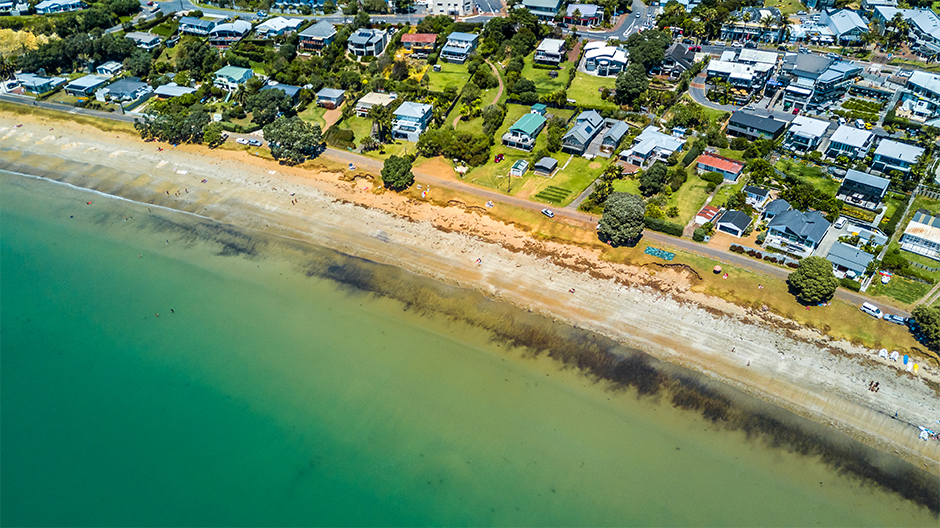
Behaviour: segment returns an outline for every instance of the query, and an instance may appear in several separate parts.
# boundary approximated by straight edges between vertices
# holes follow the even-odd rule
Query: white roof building
[[[760,63],[773,65],[777,64],[778,56],[776,52],[757,50],[759,49],[748,49],[746,48],[741,50],[737,58],[737,62],[749,64],[756,64]]]
[[[303,24],[303,19],[297,18],[292,18],[276,17],[266,21],[255,28],[257,34],[266,36],[281,35],[295,31]]]

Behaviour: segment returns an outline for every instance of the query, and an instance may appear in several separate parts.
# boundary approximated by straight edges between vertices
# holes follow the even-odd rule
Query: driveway
[[[703,106],[714,109],[729,112],[733,112],[741,107],[731,105],[724,105],[710,101],[706,96],[706,78],[705,74],[700,74],[690,83],[689,92],[693,100]]]

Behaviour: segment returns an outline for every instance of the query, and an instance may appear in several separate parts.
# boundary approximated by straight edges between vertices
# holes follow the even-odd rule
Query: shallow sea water
[[[936,525],[928,510],[832,471],[819,462],[746,440],[740,432],[716,431],[710,422],[631,392],[611,392],[543,358],[531,359],[470,326],[404,310],[401,304],[303,273],[298,263],[272,252],[252,256],[220,254],[218,245],[193,237],[182,227],[196,219],[40,180],[0,172],[0,457],[3,469],[0,523],[7,525],[582,525],[830,525]],[[170,230],[158,218],[174,220]]]

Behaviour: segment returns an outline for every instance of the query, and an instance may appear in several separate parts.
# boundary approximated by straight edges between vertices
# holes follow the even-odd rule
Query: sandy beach
[[[748,309],[690,290],[690,276],[670,268],[651,275],[650,270],[604,261],[597,251],[534,238],[524,231],[459,204],[448,208],[374,189],[375,185],[364,171],[356,175],[327,167],[319,171],[282,166],[243,151],[213,150],[198,146],[163,147],[120,133],[110,133],[57,120],[0,114],[0,159],[6,164],[54,168],[56,160],[83,163],[109,170],[61,174],[61,181],[136,201],[188,212],[223,222],[319,244],[344,253],[399,267],[452,284],[479,290],[492,297],[604,335],[659,358],[696,371],[823,424],[940,475],[940,443],[919,441],[916,425],[931,426],[940,416],[936,385],[940,380],[934,370],[914,377],[877,358],[877,351],[835,340],[771,314]],[[873,379],[881,384],[877,393],[867,389]]]

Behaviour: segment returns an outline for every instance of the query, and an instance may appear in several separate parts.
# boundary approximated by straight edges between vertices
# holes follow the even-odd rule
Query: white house
[[[538,46],[535,52],[534,61],[537,63],[552,65],[557,65],[565,60],[564,41],[559,39],[544,39]]]
[[[399,106],[395,111],[392,126],[392,133],[394,138],[399,139],[403,139],[413,142],[417,142],[419,137],[426,129],[432,117],[433,107],[428,104],[406,101]]]
[[[923,209],[918,209],[906,228],[900,240],[901,249],[936,260],[940,261],[940,218],[931,215]]]
[[[888,139],[884,139],[879,144],[875,151],[871,169],[885,173],[892,171],[898,171],[907,175],[926,150],[922,148]]]
[[[262,38],[271,38],[275,36],[280,36],[289,34],[298,30],[303,23],[303,19],[296,18],[274,17],[258,25],[255,29],[255,33]]]
[[[387,106],[396,99],[396,94],[391,94],[374,92],[370,92],[362,97],[356,104],[356,112],[358,117],[366,117],[373,106]]]
[[[472,0],[431,0],[428,10],[428,15],[469,16],[475,12]]]
[[[358,57],[367,56],[378,56],[382,54],[389,40],[388,33],[382,30],[361,28],[351,35],[347,42],[348,51]]]
[[[603,42],[594,41],[596,42],[590,42],[584,46],[584,68],[587,73],[598,76],[615,76],[625,69],[628,62],[628,53],[626,49],[618,46],[610,46]]]
[[[34,8],[37,14],[51,14],[58,13],[81,10],[85,7],[81,0],[44,0],[44,1],[37,3]]]
[[[684,145],[683,141],[659,131],[656,127],[651,125],[635,138],[633,145],[619,154],[621,159],[637,166],[645,166],[652,163],[658,159],[665,160],[674,152],[680,151]]]
[[[111,77],[119,73],[124,69],[121,63],[114,61],[109,61],[99,65],[96,69],[96,73],[107,76]]]
[[[839,127],[831,138],[826,153],[827,157],[834,158],[843,155],[852,160],[865,158],[873,143],[874,135],[871,131],[862,129],[846,124]]]
[[[815,150],[818,148],[830,124],[829,122],[799,115],[792,121],[784,139],[784,147],[794,151],[805,153]]]

